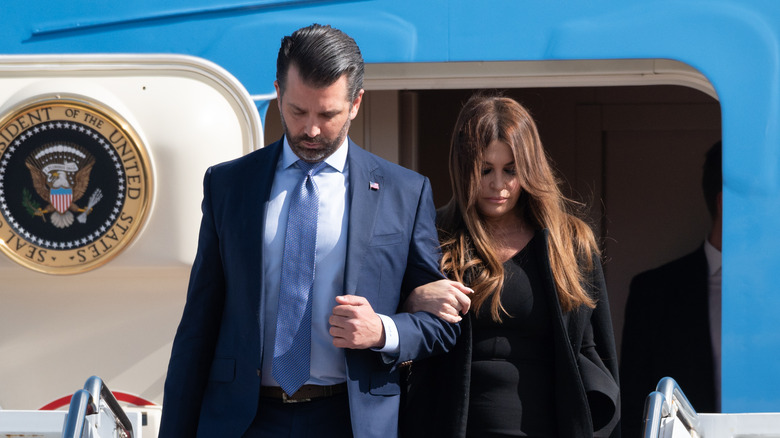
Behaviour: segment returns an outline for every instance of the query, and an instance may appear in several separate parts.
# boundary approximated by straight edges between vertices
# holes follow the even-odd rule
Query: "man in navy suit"
[[[717,142],[707,152],[703,169],[702,186],[706,203],[712,219],[710,231],[705,241],[693,252],[659,267],[639,274],[632,280],[625,312],[620,369],[622,400],[622,432],[625,437],[640,436],[643,425],[643,414],[645,399],[655,388],[660,379],[667,376],[675,379],[697,412],[720,412],[721,276],[722,198],[721,142]]]
[[[356,117],[362,98],[363,61],[358,47],[351,37],[329,26],[311,25],[284,38],[278,55],[276,88],[285,136],[279,141],[243,157],[208,169],[204,179],[203,215],[197,255],[193,265],[184,312],[173,345],[166,382],[160,436],[341,437],[396,437],[400,394],[399,367],[405,362],[446,351],[454,344],[459,329],[427,313],[396,313],[400,302],[417,286],[441,279],[434,207],[428,179],[364,151],[347,137],[350,122]],[[277,316],[289,302],[280,291],[287,226],[293,190],[302,179],[311,178],[319,193],[315,235],[307,242],[316,246],[310,301],[310,370],[304,385],[288,395],[276,379],[284,370],[274,351],[278,333]],[[309,178],[301,168],[325,161]]]

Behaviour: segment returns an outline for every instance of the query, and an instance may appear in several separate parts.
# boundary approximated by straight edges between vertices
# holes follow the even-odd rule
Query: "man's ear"
[[[274,82],[275,92],[276,90],[277,103],[279,111],[281,112],[281,93],[280,88],[278,82],[278,80],[275,80]]]
[[[360,89],[358,95],[351,104],[349,119],[352,120],[357,116],[360,105],[362,101],[362,98],[364,93],[364,89]]]

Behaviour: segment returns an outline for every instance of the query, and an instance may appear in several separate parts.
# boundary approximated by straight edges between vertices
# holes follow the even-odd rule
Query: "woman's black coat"
[[[532,239],[533,250],[540,261],[542,279],[551,308],[555,313],[553,325],[555,367],[554,386],[556,405],[556,421],[560,437],[619,437],[619,405],[618,365],[607,294],[600,262],[596,259],[596,265],[585,286],[590,295],[598,301],[595,310],[584,306],[565,314],[561,310],[549,263],[548,233],[545,229],[542,239]],[[470,312],[462,321],[462,333],[455,347],[450,353],[416,362],[411,365],[407,377],[406,396],[402,406],[401,423],[402,437],[465,437],[467,424],[472,345],[471,316]]]

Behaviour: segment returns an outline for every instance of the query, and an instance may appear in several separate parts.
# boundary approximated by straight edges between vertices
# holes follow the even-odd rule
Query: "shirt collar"
[[[709,275],[712,275],[721,269],[722,263],[722,256],[721,252],[717,249],[705,238],[704,246],[704,250],[708,265],[709,271]]]
[[[349,142],[348,137],[345,137],[344,141],[338,149],[331,155],[325,159],[325,163],[337,171],[343,173],[347,158]],[[288,142],[286,134],[283,141],[282,162],[282,168],[286,169],[291,166],[300,159],[292,150]]]

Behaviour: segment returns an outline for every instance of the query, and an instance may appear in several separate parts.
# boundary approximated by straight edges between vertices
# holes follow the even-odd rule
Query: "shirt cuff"
[[[382,322],[385,333],[385,345],[381,348],[375,348],[372,350],[378,351],[387,355],[398,355],[400,348],[399,336],[396,324],[393,319],[385,315],[378,314]]]

